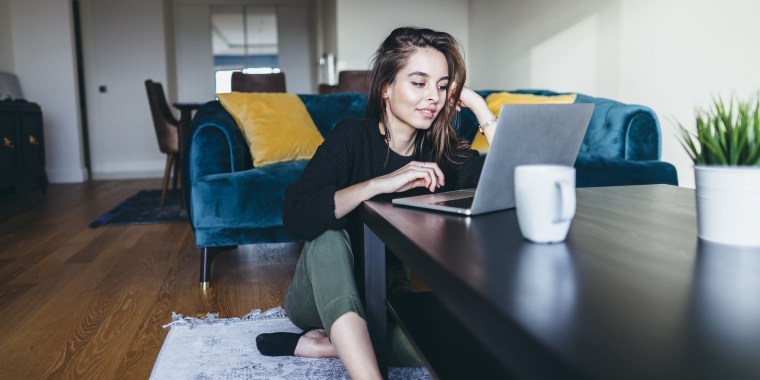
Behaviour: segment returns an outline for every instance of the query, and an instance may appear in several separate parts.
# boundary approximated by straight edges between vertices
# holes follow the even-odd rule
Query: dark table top
[[[514,209],[473,217],[465,217],[399,207],[385,202],[366,201],[362,211],[365,222],[431,289],[436,296],[507,366],[522,378],[651,378],[760,378],[760,250],[707,243],[697,239],[694,190],[662,185],[577,189],[578,207],[566,242],[550,245],[532,244],[521,238]]]

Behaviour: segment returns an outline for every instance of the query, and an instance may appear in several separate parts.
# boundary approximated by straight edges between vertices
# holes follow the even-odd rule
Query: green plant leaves
[[[695,115],[696,132],[692,132],[685,128],[682,124],[678,123],[679,134],[678,139],[695,164],[701,165],[756,166],[760,166],[760,93],[755,96],[754,100],[742,101],[733,96],[727,104],[720,98],[714,98],[710,108],[706,110],[696,110]]]

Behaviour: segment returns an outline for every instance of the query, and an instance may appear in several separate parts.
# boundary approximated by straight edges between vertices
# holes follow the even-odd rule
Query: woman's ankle
[[[310,358],[330,358],[337,357],[337,353],[335,349],[327,336],[316,337],[305,335],[299,339],[295,349],[295,356]]]

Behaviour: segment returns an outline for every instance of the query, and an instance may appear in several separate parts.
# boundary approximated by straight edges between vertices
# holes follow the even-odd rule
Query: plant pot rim
[[[739,171],[755,171],[760,170],[760,166],[750,166],[746,165],[742,166],[720,165],[694,165],[694,170],[711,171],[728,171],[732,170]]]

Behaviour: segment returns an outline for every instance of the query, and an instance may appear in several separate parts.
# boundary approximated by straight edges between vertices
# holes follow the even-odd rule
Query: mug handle
[[[559,192],[561,196],[561,203],[560,207],[561,211],[559,217],[553,222],[557,223],[567,221],[572,219],[574,215],[576,205],[573,198],[574,187],[569,183],[565,181],[559,181],[555,183]]]

